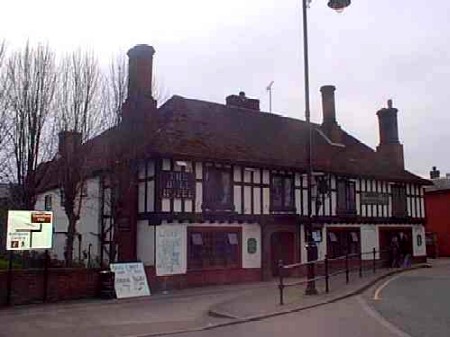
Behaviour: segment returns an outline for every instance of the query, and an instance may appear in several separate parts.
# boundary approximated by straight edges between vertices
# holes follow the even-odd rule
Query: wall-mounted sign
[[[374,205],[388,205],[389,203],[389,196],[387,193],[373,192],[361,192],[360,196],[361,204]]]
[[[184,274],[186,270],[187,234],[185,225],[161,225],[156,227],[156,276],[162,276],[178,274]],[[201,238],[196,237],[197,243],[200,243]]]
[[[315,243],[316,242],[321,242],[322,240],[322,231],[321,229],[317,229],[312,231],[312,237]]]
[[[193,172],[185,172],[165,171],[161,171],[161,179],[160,192],[162,198],[178,198],[193,199],[195,195],[195,178]]]
[[[148,286],[147,279],[142,261],[137,263],[120,263],[110,264],[110,268],[114,275],[114,285],[117,298],[125,298],[143,296],[150,296],[150,291]]]
[[[255,254],[257,250],[257,240],[254,238],[249,238],[247,241],[247,250],[248,254]]]
[[[46,211],[8,211],[7,234],[7,238],[6,242],[7,246],[7,250],[17,250],[48,249],[52,247],[53,225],[53,216],[52,212]]]

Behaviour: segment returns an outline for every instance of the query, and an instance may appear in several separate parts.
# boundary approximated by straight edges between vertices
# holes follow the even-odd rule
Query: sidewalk
[[[249,284],[198,288],[175,291],[167,295],[157,294],[147,298],[120,300],[87,300],[78,302],[14,307],[0,310],[0,336],[54,336],[77,337],[85,336],[96,337],[114,336],[121,337],[166,335],[184,331],[197,331],[264,318],[333,302],[362,291],[375,283],[381,278],[400,271],[383,269],[374,274],[368,270],[364,272],[364,277],[360,279],[357,273],[350,274],[350,284],[345,285],[345,274],[330,279],[330,294],[325,294],[323,281],[317,282],[318,296],[304,296],[305,285],[285,289],[285,306],[279,306],[279,294],[276,281]]]

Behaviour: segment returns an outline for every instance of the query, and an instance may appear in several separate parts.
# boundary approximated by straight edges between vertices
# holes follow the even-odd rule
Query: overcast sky
[[[156,47],[155,66],[159,84],[172,94],[223,103],[226,95],[245,91],[248,96],[261,99],[262,110],[268,111],[268,95],[265,88],[273,79],[273,112],[290,117],[304,118],[301,0],[148,0],[142,1],[90,0],[64,1],[38,0],[15,0],[2,3],[0,26],[0,39],[5,38],[11,48],[23,45],[26,40],[47,42],[56,50],[62,52],[81,47],[95,50],[101,61],[105,63],[117,52],[124,52],[135,44],[146,43]],[[373,148],[378,144],[378,125],[376,111],[385,106],[387,99],[392,98],[399,111],[399,134],[405,150],[405,166],[414,173],[427,176],[432,165],[436,165],[443,172],[450,172],[450,115],[447,110],[450,100],[449,84],[450,80],[450,19],[450,1],[444,0],[353,0],[352,5],[339,15],[327,7],[328,0],[313,0],[309,10],[311,103],[313,121],[321,122],[320,85],[331,84],[336,86],[337,119],[342,127]]]

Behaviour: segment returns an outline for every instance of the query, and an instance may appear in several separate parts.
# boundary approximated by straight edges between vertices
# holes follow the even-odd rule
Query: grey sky
[[[225,96],[243,90],[249,96],[261,99],[263,110],[268,110],[268,96],[265,88],[271,80],[275,81],[273,89],[273,111],[280,114],[303,119],[304,112],[301,25],[301,0],[189,0],[104,1],[100,0],[57,1],[43,0],[37,1],[14,0],[2,5],[2,18],[0,22],[0,38],[5,37],[11,47],[23,44],[28,37],[31,41],[47,41],[57,50],[63,52],[79,47],[95,49],[102,62],[107,62],[113,53],[126,50],[137,43],[152,44],[156,50],[155,66],[160,83],[172,94],[224,103]],[[386,106],[387,98],[392,98],[399,111],[400,138],[404,145],[406,167],[415,173],[426,176],[432,165],[436,165],[444,172],[450,172],[449,130],[450,116],[446,110],[450,97],[447,85],[450,79],[450,47],[448,43],[450,32],[450,2],[445,0],[426,1],[422,0],[353,0],[351,6],[340,15],[327,8],[327,0],[313,0],[309,12],[311,97],[313,121],[321,121],[320,86],[326,84],[336,85],[337,118],[342,127],[373,148],[378,144],[377,109]]]

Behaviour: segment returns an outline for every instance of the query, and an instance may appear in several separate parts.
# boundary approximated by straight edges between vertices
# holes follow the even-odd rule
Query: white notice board
[[[161,276],[178,274],[182,274],[186,273],[186,269],[187,261],[186,257],[187,253],[187,231],[185,225],[161,225],[156,227],[156,275]]]
[[[148,286],[147,279],[145,272],[144,267],[142,262],[138,262],[134,263],[118,263],[110,264],[110,268],[113,273],[114,271],[114,285],[116,293],[117,298],[124,298],[146,296],[150,296],[150,290]]]
[[[48,249],[52,248],[53,227],[53,213],[48,211],[20,211],[10,210],[8,212],[6,250],[13,250],[17,251],[37,249]]]

